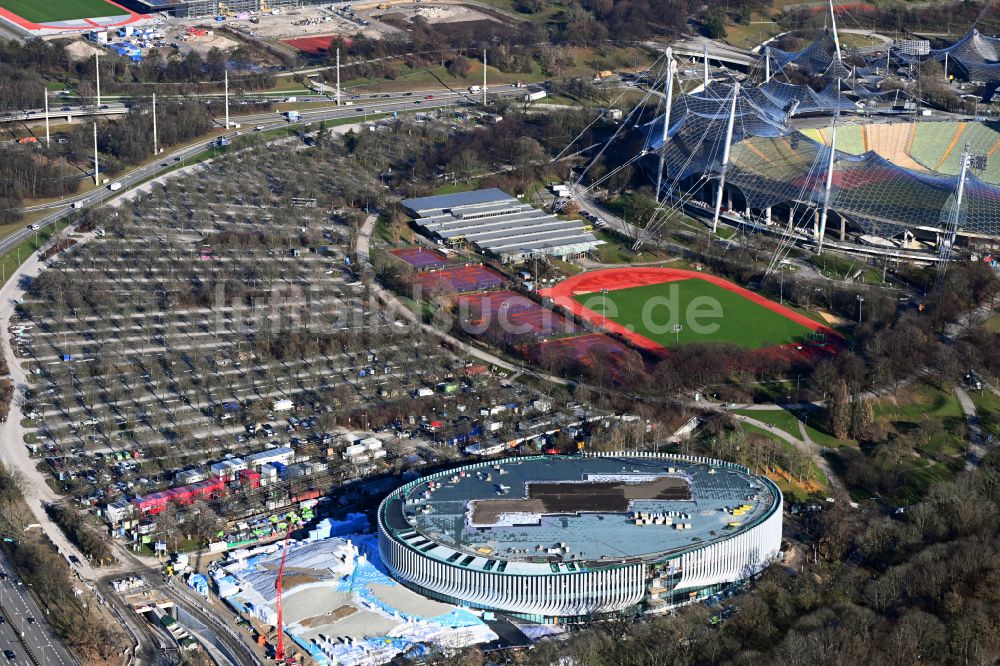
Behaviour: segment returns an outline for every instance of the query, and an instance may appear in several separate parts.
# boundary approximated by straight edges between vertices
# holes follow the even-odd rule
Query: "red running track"
[[[30,21],[11,11],[0,7],[0,17],[29,31],[34,31],[45,29],[65,30],[96,29],[104,29],[121,26],[139,21],[143,16],[111,0],[105,0],[108,4],[121,10],[122,13],[114,16],[128,16],[125,20],[117,21],[113,23],[103,24],[94,21],[89,18],[73,19],[58,21],[52,21],[48,23],[38,23]]]
[[[580,317],[621,336],[641,348],[656,353],[663,353],[667,351],[665,347],[583,306],[574,299],[574,295],[593,293],[606,289],[610,292],[630,288],[690,279],[704,280],[741,296],[815,332],[821,332],[834,339],[840,339],[840,334],[827,326],[725,279],[695,271],[681,269],[649,267],[631,267],[598,270],[578,274],[563,281],[552,287],[543,289],[539,293],[550,298],[556,303]]]

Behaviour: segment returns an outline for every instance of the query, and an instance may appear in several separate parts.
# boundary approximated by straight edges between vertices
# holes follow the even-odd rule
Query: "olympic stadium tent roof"
[[[845,78],[849,75],[849,71],[840,59],[836,57],[836,47],[832,32],[828,29],[824,29],[820,36],[803,50],[795,52],[788,52],[772,47],[766,47],[779,69],[792,65],[811,74],[826,75],[833,77]]]
[[[563,220],[523,203],[498,189],[494,188],[461,193],[403,200],[402,204],[415,215],[417,224],[429,235],[448,242],[466,241],[475,245],[482,251],[492,253],[506,262],[518,261],[538,255],[548,255],[561,257],[588,252],[602,242],[594,237],[580,220]]]
[[[821,205],[830,149],[787,126],[765,99],[771,99],[762,89],[741,90],[737,105],[727,182],[743,193],[750,208],[761,209],[783,203]],[[945,230],[953,214],[959,177],[913,170],[895,164],[871,151],[856,156],[838,152],[835,159],[830,207],[871,234],[895,236],[907,229]],[[731,103],[731,85],[712,85],[704,94],[681,96],[671,114],[672,122],[664,148],[657,132],[650,131],[647,151],[664,151],[664,177],[669,187],[691,191],[720,172]],[[984,182],[970,173],[959,221],[960,232],[993,236],[1000,236],[1000,187]],[[775,85],[772,90],[782,91],[784,87]]]
[[[797,85],[781,82],[773,77],[758,89],[776,106],[788,111],[792,103],[797,103],[795,114],[818,113],[831,114],[836,111],[857,111],[857,106],[843,95],[839,93],[836,81],[832,81],[828,86],[821,91],[817,92],[804,85]]]
[[[952,64],[962,69],[969,79],[992,82],[1000,80],[1000,38],[981,35],[976,29],[972,31],[950,46],[944,48],[932,50],[932,54],[938,61],[943,61],[946,53],[949,58],[949,71]]]

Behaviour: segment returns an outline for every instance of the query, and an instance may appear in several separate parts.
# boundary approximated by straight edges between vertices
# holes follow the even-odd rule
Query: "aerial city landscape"
[[[1000,272],[1000,4],[990,0],[746,0],[323,0],[0,0],[0,661],[23,665],[570,666],[736,664],[998,664],[1000,625],[994,581],[1000,579]]]

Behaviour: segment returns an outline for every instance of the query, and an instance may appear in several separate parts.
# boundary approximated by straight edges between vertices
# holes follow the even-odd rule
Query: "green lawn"
[[[993,315],[982,322],[980,326],[987,331],[996,333],[1000,333],[1000,315]]]
[[[609,318],[666,347],[701,342],[724,342],[747,348],[763,348],[807,339],[809,329],[739,295],[702,279],[690,279],[611,291],[606,294],[595,293],[578,295],[574,299],[601,315],[606,299],[607,313]],[[673,327],[677,322],[683,327],[678,336]]]
[[[110,4],[104,0],[0,0],[0,6],[29,21],[38,23],[45,22],[111,16],[119,16],[125,14],[123,10]]]
[[[976,411],[986,436],[994,438],[1000,436],[1000,398],[990,391],[986,390],[981,392],[970,390],[969,394],[976,407]]]
[[[769,410],[753,410],[745,409],[743,410],[732,410],[732,413],[746,416],[755,420],[774,426],[775,428],[791,435],[797,439],[801,439],[801,434],[799,428],[799,421],[795,414],[783,409]]]
[[[919,384],[905,388],[896,399],[897,404],[893,404],[888,397],[877,400],[874,406],[875,415],[895,421],[907,421],[918,423],[925,418],[943,418],[963,419],[964,415],[956,397],[950,390],[945,390],[926,384]]]
[[[781,478],[773,478],[785,496],[793,496],[797,502],[807,501],[812,494],[800,485],[793,484]],[[768,438],[787,450],[794,450],[794,446],[779,437],[773,432],[745,423],[739,425],[745,432],[760,435]],[[825,473],[814,464],[811,464],[811,478],[825,488],[829,488],[829,480]]]
[[[470,191],[477,187],[477,183],[473,182],[466,182],[462,182],[445,184],[434,189],[434,194],[437,195],[452,194]]]
[[[645,250],[638,252],[632,251],[616,234],[600,229],[591,230],[594,236],[606,243],[595,250],[599,261],[605,263],[643,263],[669,259],[668,255],[661,252]]]
[[[52,235],[68,226],[69,222],[65,220],[61,220],[52,225],[47,226],[9,251],[4,255],[0,255],[0,273],[3,277],[0,285],[16,270],[18,266],[47,242]]]
[[[790,411],[784,409],[776,410],[756,410],[744,409],[742,410],[731,410],[736,414],[740,414],[771,425],[780,430],[790,434],[797,439],[801,439],[799,423],[804,420],[806,430],[810,438],[819,445],[823,447],[856,446],[857,442],[853,440],[840,440],[817,428],[820,411],[810,414],[798,409]]]

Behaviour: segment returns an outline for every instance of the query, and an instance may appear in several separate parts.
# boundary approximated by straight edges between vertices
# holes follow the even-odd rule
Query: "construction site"
[[[323,520],[301,538],[254,548],[230,551],[225,559],[212,567],[209,577],[219,596],[249,624],[259,645],[276,660],[292,658],[300,663],[333,664],[383,664],[402,654],[418,657],[434,646],[444,650],[495,641],[498,637],[480,614],[428,599],[407,589],[387,575],[373,535],[356,533],[369,527],[364,514],[349,514],[345,520]]]

